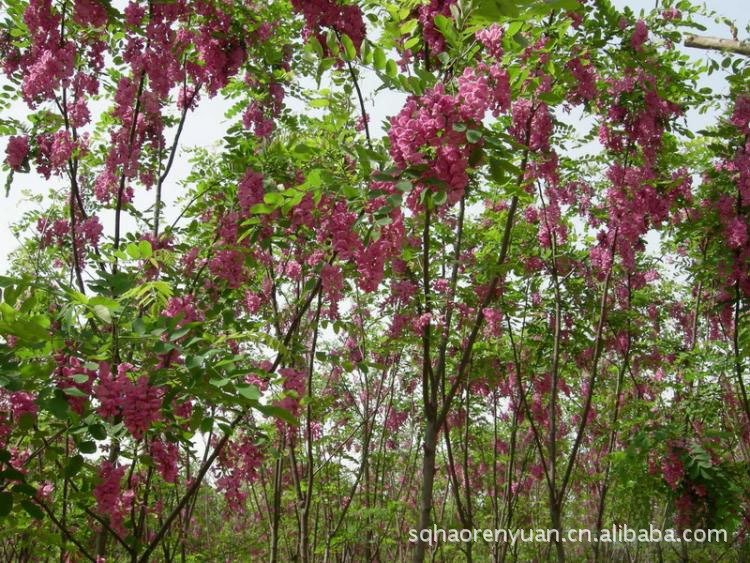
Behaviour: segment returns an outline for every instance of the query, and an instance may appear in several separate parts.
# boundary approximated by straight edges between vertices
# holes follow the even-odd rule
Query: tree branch
[[[740,41],[708,36],[691,35],[685,36],[684,46],[694,48],[706,50],[727,51],[750,57],[750,44],[741,42]]]

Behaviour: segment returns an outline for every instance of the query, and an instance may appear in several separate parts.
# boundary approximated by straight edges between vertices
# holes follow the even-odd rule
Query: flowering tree
[[[602,561],[624,556],[622,544],[431,542],[409,537],[409,529],[542,528],[604,530],[622,522],[633,528],[726,529],[732,533],[724,544],[640,544],[642,558],[747,556],[746,528],[750,523],[750,406],[746,386],[750,284],[750,66],[740,50],[724,59],[729,96],[698,85],[719,64],[695,62],[675,48],[700,12],[689,0],[664,1],[650,14],[621,13],[606,0],[267,1],[137,0],[115,5],[102,0],[4,0],[0,50],[10,100],[0,121],[9,191],[34,172],[51,188],[46,205],[16,225],[23,242],[0,286],[0,544],[5,560],[29,561],[59,555],[61,561],[237,560],[314,561],[573,559]],[[173,181],[183,131],[202,102],[217,95],[232,102],[221,147],[193,149],[185,182]],[[397,101],[383,127],[372,122],[372,83]],[[715,125],[691,131],[685,117],[696,110],[717,115]],[[175,208],[165,205],[166,193],[179,195]]]

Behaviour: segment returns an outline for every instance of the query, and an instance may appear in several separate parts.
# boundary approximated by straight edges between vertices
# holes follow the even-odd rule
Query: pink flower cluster
[[[130,505],[129,498],[132,502],[132,497],[122,494],[120,484],[126,470],[126,466],[116,465],[105,459],[100,465],[98,474],[99,482],[94,486],[93,493],[97,503],[97,510],[100,514],[108,516],[110,520],[110,524],[114,530],[119,531],[123,530],[123,519]]]
[[[230,509],[241,513],[245,511],[245,501],[247,497],[247,493],[242,486],[255,482],[258,478],[258,471],[262,464],[264,457],[262,450],[257,446],[249,436],[242,436],[237,439],[230,441],[221,453],[217,461],[217,472],[221,475],[216,482],[218,490],[223,491]]]
[[[510,131],[517,141],[532,151],[544,152],[549,150],[553,124],[548,106],[543,103],[532,104],[529,99],[520,99],[512,104],[512,123]]]
[[[383,279],[385,264],[387,260],[400,253],[404,232],[403,219],[400,210],[393,210],[392,215],[393,221],[381,229],[380,239],[364,246],[357,252],[356,261],[359,276],[358,285],[364,291],[369,292],[376,291]]]
[[[75,0],[73,20],[81,26],[90,26],[96,28],[103,27],[107,22],[107,13],[103,5],[95,0]]]
[[[345,201],[322,197],[318,207],[321,219],[319,224],[315,225],[319,242],[329,241],[338,258],[356,263],[358,274],[358,285],[366,292],[374,291],[382,281],[386,263],[400,252],[404,231],[403,220],[400,209],[393,209],[390,214],[391,222],[380,228],[379,239],[364,244],[354,230],[357,217],[348,207]],[[339,290],[343,285],[343,275],[338,267],[328,265],[322,267],[324,288],[334,310]],[[384,189],[395,190],[390,183]],[[378,209],[371,208],[372,213]]]
[[[503,54],[502,41],[505,29],[494,22],[491,26],[482,29],[476,32],[475,35],[476,39],[483,45],[491,57],[498,59],[501,58]]]
[[[649,32],[646,23],[642,20],[638,20],[635,25],[634,31],[631,37],[631,44],[636,51],[642,51],[644,43],[647,41]]]
[[[54,172],[55,175],[62,175],[69,158],[73,155],[74,149],[79,148],[85,150],[85,138],[79,138],[78,143],[72,139],[70,133],[61,129],[53,134],[44,134],[36,136],[36,143],[38,150],[36,156],[36,163],[37,171],[48,180]]]
[[[246,308],[250,314],[256,314],[260,309],[264,301],[264,299],[262,295],[256,292],[246,291],[245,296],[244,303]]]
[[[488,65],[480,63],[475,67],[468,67],[458,79],[458,87],[461,117],[465,120],[474,122],[478,124],[482,122],[487,111],[491,110],[494,117],[498,116],[500,112],[510,110],[511,97],[508,73],[497,64]]]
[[[263,182],[263,176],[251,168],[248,168],[244,176],[238,185],[237,192],[237,197],[241,208],[246,215],[252,206],[263,202],[264,191]]]
[[[91,395],[93,390],[93,384],[97,375],[96,371],[88,369],[77,358],[64,354],[60,354],[55,357],[57,365],[55,376],[57,379],[57,386],[62,389],[71,388],[77,389],[86,395]],[[83,414],[88,402],[88,397],[84,397],[69,395],[67,401],[71,409],[78,414]]]
[[[152,440],[150,444],[150,454],[159,472],[166,482],[174,483],[177,479],[178,469],[178,454],[179,452],[177,444],[170,442],[165,442],[161,440]]]
[[[225,281],[228,287],[233,288],[239,288],[245,281],[246,277],[244,269],[244,256],[240,251],[232,249],[223,249],[217,251],[215,255],[209,262],[209,269],[212,275]]]
[[[37,229],[41,236],[40,244],[44,247],[51,245],[53,242],[58,246],[62,246],[70,243],[70,225],[69,221],[62,219],[55,220],[51,225],[47,218],[41,217],[37,220]],[[92,215],[84,220],[80,219],[76,226],[76,234],[75,238],[80,260],[85,259],[87,245],[96,246],[104,229],[97,216]]]
[[[575,102],[578,101],[589,101],[596,97],[596,84],[597,74],[591,62],[585,58],[579,57],[575,57],[568,62],[566,66],[571,72],[576,81],[577,85],[575,91],[571,93],[571,100]]]
[[[657,189],[654,170],[647,166],[633,166],[626,168],[616,164],[610,167],[607,175],[612,185],[607,191],[610,226],[618,228],[617,251],[622,258],[624,265],[630,269],[634,268],[635,251],[641,246],[639,239],[650,228],[668,219],[670,210],[675,202],[680,198],[687,200],[691,199],[690,188],[690,178],[688,177],[668,190]],[[606,237],[606,244],[611,244],[610,238]]]
[[[361,9],[356,4],[346,5],[330,0],[291,0],[294,10],[303,14],[305,21],[305,36],[315,35],[326,50],[326,41],[321,28],[329,28],[341,34],[346,34],[351,39],[358,53],[365,36],[366,30]]]
[[[457,0],[431,0],[430,3],[419,6],[418,11],[418,19],[422,27],[422,32],[427,44],[430,54],[437,55],[445,50],[445,41],[442,34],[435,25],[434,21],[436,15],[441,15],[447,17],[451,17],[450,7]]]
[[[179,318],[178,326],[182,326],[186,324],[198,321],[203,321],[205,318],[205,314],[198,306],[194,295],[189,294],[182,297],[173,297],[168,300],[162,314],[166,317],[173,318]]]
[[[277,405],[289,411],[296,416],[299,414],[299,407],[301,398],[305,395],[306,381],[306,374],[304,371],[288,367],[280,369],[279,374],[284,378],[283,385],[284,392],[293,392],[285,397]]]
[[[390,407],[384,424],[384,428],[391,433],[397,433],[408,419],[409,415],[408,411],[399,411]]]
[[[277,82],[272,82],[268,87],[267,95],[260,101],[253,101],[243,115],[243,125],[247,128],[253,128],[255,135],[262,138],[268,138],[275,128],[273,117],[277,117],[281,112],[285,93],[281,84]]]
[[[149,385],[148,375],[140,376],[134,383],[127,374],[134,369],[132,365],[125,363],[119,364],[117,377],[113,377],[109,364],[101,362],[99,372],[99,382],[94,389],[94,394],[99,403],[97,411],[102,417],[111,417],[121,413],[126,428],[137,439],[141,439],[153,422],[159,420],[162,403],[163,389]]]
[[[140,439],[148,429],[151,423],[159,419],[163,393],[162,389],[150,385],[148,376],[143,375],[138,378],[136,382],[125,388],[122,407],[123,421],[126,427],[136,439]]]
[[[458,80],[459,90],[455,97],[446,93],[443,85],[439,84],[419,97],[411,96],[400,112],[391,119],[391,127],[389,134],[391,155],[398,166],[405,168],[416,165],[427,164],[430,169],[423,175],[423,181],[429,184],[437,181],[446,185],[449,204],[456,203],[460,198],[468,182],[466,171],[472,146],[463,132],[467,126],[481,127],[481,122],[487,111],[492,110],[495,115],[509,107],[510,93],[507,73],[496,65],[488,66],[482,64],[476,69],[468,68]],[[410,207],[416,208],[418,195],[425,186],[421,186],[411,194]]]
[[[682,479],[684,475],[684,466],[678,455],[676,450],[671,449],[662,462],[662,471],[663,477],[667,484],[674,490],[675,490]]]
[[[51,0],[31,0],[24,13],[24,22],[31,33],[31,46],[20,58],[19,65],[23,72],[23,80],[22,89],[25,100],[31,105],[42,99],[50,99],[54,97],[55,89],[71,77],[74,71],[75,55],[75,47],[72,41],[62,39],[60,35],[60,15],[53,10]]]
[[[731,123],[737,127],[743,134],[750,135],[750,95],[745,94],[743,95],[739,95],[736,100],[734,110],[731,119]]]
[[[25,136],[14,136],[10,137],[6,148],[6,161],[12,170],[18,170],[21,168],[29,153],[29,137],[24,135]]]
[[[36,397],[31,393],[24,391],[16,391],[10,394],[10,398],[11,410],[14,420],[18,421],[21,416],[28,415],[35,416],[38,411],[38,407],[35,402]]]

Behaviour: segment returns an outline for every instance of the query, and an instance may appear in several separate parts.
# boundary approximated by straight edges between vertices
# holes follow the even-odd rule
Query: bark
[[[684,42],[684,46],[694,48],[708,50],[726,51],[750,57],[750,44],[739,41],[709,36],[687,35]]]
[[[430,528],[435,469],[437,436],[437,429],[436,422],[432,416],[427,422],[425,430],[423,465],[422,471],[423,477],[422,490],[420,508],[420,520],[419,531]],[[420,539],[417,543],[413,559],[415,563],[420,563],[424,560],[426,549],[426,544]]]

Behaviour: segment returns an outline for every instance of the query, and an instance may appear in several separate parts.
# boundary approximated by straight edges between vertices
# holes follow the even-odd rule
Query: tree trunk
[[[436,422],[432,416],[427,422],[425,430],[424,451],[422,475],[422,490],[420,512],[420,523],[418,532],[429,528],[431,524],[431,516],[436,457],[437,429]],[[426,545],[419,536],[413,558],[414,563],[423,563],[426,550]]]

